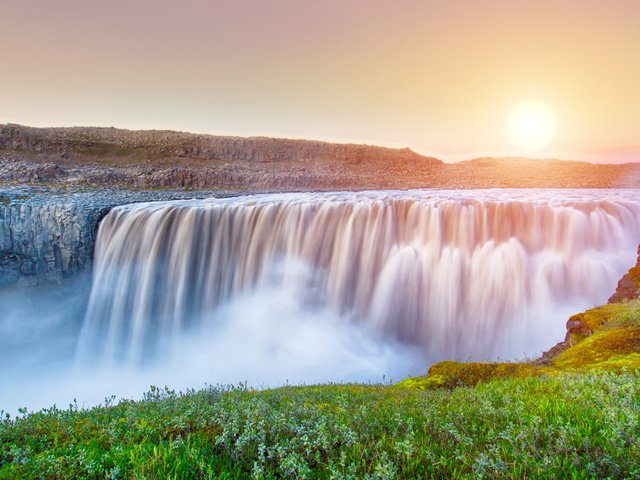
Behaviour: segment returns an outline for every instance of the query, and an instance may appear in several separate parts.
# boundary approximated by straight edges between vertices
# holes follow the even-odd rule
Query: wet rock
[[[534,365],[538,365],[542,366],[551,365],[554,358],[561,353],[566,350],[569,346],[567,342],[559,342],[551,348],[543,353],[540,358],[537,359],[532,362]]]

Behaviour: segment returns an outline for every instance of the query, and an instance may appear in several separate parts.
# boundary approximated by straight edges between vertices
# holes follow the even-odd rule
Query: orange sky
[[[127,128],[163,128],[219,134],[283,136],[402,146],[451,161],[481,155],[521,154],[508,138],[505,122],[514,106],[527,99],[547,104],[556,115],[557,133],[553,143],[534,155],[593,160],[631,160],[640,152],[640,0],[502,0],[386,0],[186,0],[169,2],[165,0],[0,0],[0,121],[40,126],[77,125],[117,126]]]

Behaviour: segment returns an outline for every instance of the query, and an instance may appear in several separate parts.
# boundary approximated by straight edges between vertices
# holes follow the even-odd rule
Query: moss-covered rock
[[[572,316],[568,320],[566,325],[567,333],[565,341],[569,348],[579,343],[599,330],[610,321],[627,312],[633,305],[621,303],[603,305]]]
[[[640,245],[638,251],[638,258],[635,266],[630,269],[622,278],[618,283],[615,293],[609,298],[609,303],[618,303],[627,300],[632,300],[637,299],[640,295]]]
[[[406,379],[398,384],[400,386],[423,389],[440,388],[452,388],[462,386],[473,386],[480,382],[486,382],[493,379],[516,378],[521,378],[541,375],[543,371],[540,367],[527,363],[512,363],[502,362],[480,363],[467,363],[448,361],[433,364],[429,369],[426,376]]]
[[[572,347],[559,354],[552,362],[553,367],[560,369],[584,369],[588,370],[599,369],[616,370],[624,364],[630,368],[639,368],[640,364],[636,357],[640,350],[640,302],[630,302],[629,303],[611,304],[584,312],[583,321],[590,325],[594,333],[585,338],[576,338]]]

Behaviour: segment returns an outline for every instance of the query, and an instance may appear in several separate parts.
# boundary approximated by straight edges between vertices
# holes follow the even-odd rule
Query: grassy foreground
[[[495,380],[469,388],[424,390],[392,386],[332,385],[312,387],[291,387],[259,392],[242,389],[211,389],[183,395],[152,389],[142,401],[78,411],[51,409],[0,423],[0,478],[417,478],[640,478],[640,375],[601,373]]]
[[[469,363],[443,362],[432,366],[427,375],[405,380],[396,385],[331,385],[256,391],[245,388],[215,388],[183,394],[152,388],[140,402],[126,401],[85,410],[55,408],[0,420],[0,478],[345,478],[546,478],[640,478],[640,301],[604,305],[569,318],[567,339],[539,361],[516,363]]]

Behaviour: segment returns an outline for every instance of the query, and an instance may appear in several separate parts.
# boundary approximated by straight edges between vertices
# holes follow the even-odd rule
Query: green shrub
[[[542,372],[540,368],[527,363],[510,363],[502,362],[480,363],[465,363],[449,361],[435,363],[428,371],[427,376],[410,378],[399,382],[398,386],[423,389],[434,388],[452,388],[462,386],[473,386],[480,382],[486,382],[493,379],[520,378],[540,375]]]
[[[0,422],[0,478],[404,478],[637,478],[640,474],[640,375],[602,373],[493,380],[468,388],[421,390],[394,386],[340,385],[283,388],[265,391],[216,388],[180,395],[170,391],[154,389],[140,402],[125,401],[116,405],[85,410],[52,409]]]

